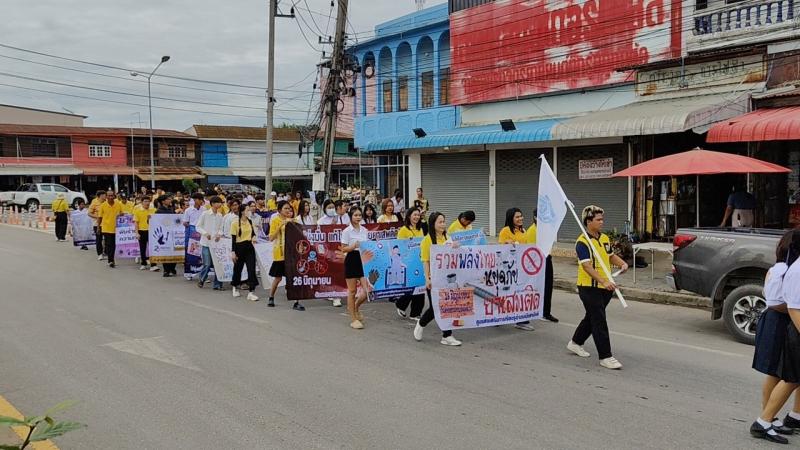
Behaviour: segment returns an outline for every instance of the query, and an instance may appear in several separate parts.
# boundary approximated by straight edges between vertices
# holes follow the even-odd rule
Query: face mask
[[[329,217],[334,217],[336,214],[335,209],[331,208],[332,209],[327,209],[325,210],[325,214]]]

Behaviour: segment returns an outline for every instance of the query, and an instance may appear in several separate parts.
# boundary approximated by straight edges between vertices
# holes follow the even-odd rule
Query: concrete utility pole
[[[290,18],[294,18],[294,12],[292,7],[290,15],[281,14],[277,14],[277,4],[278,0],[269,0],[268,64],[267,111],[266,136],[266,157],[265,180],[265,190],[268,195],[272,190],[273,153],[274,107],[275,100],[274,91],[274,71],[275,49],[275,17]]]
[[[329,191],[332,172],[332,166],[335,149],[336,128],[338,108],[343,81],[344,63],[345,31],[347,19],[348,0],[338,0],[338,10],[335,33],[334,46],[328,80],[325,91],[327,95],[325,99],[328,111],[327,122],[325,133],[324,149],[322,165],[325,176],[324,186],[326,195]]]

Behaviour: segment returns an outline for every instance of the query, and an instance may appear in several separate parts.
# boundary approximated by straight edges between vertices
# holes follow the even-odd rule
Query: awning
[[[553,119],[513,122],[517,130],[509,131],[503,131],[499,124],[455,128],[455,129],[436,131],[418,139],[411,130],[405,135],[374,139],[367,144],[364,150],[368,152],[375,151],[415,149],[461,146],[537,142],[551,140],[551,130],[558,121]]]
[[[707,142],[714,142],[718,143],[731,142],[767,141],[784,140],[800,140],[800,106],[759,110],[726,120],[711,127],[707,137]]]
[[[71,165],[48,165],[0,164],[0,176],[51,176],[74,175],[79,175],[83,172],[81,169]]]
[[[134,170],[128,166],[117,166],[110,165],[106,166],[79,166],[84,175],[90,176],[103,175],[111,175],[130,176],[134,174]]]
[[[232,176],[233,174],[230,168],[224,167],[202,167],[201,170],[203,174],[210,176]]]
[[[148,181],[152,180],[159,181],[163,181],[189,179],[200,179],[206,177],[202,174],[199,171],[193,168],[156,168],[155,173],[155,177],[151,176],[151,172],[149,168],[143,168],[141,169],[137,169],[137,177],[143,180]]]
[[[706,95],[635,102],[624,106],[588,114],[584,116],[562,121],[552,128],[552,138],[558,140],[580,139],[662,134],[681,132],[692,129],[699,133],[706,132],[709,125],[735,116],[745,112],[748,108],[749,92],[732,99],[723,95]]]
[[[310,177],[313,175],[313,171],[309,169],[274,169],[272,175],[274,177],[282,178],[299,177]],[[251,168],[231,168],[232,174],[235,176],[250,178],[261,178],[265,177],[265,169]]]

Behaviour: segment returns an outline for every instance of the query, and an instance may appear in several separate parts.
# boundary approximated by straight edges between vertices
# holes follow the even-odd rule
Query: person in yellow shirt
[[[552,260],[551,255],[548,254],[546,258],[545,275],[545,286],[543,308],[543,318],[551,322],[557,323],[559,320],[551,314],[551,309],[553,288],[554,276]],[[525,236],[527,244],[536,245],[537,241],[537,210],[533,209],[533,215],[534,219],[532,224],[527,230]]]
[[[143,196],[141,199],[141,204],[135,207],[133,211],[134,222],[137,230],[139,243],[140,255],[140,270],[146,270],[148,260],[147,256],[149,245],[149,223],[150,217],[154,214],[156,210],[151,204],[151,200],[149,196]],[[159,271],[158,265],[150,262],[150,271],[155,272]]]
[[[119,197],[119,202],[121,205],[123,214],[128,214],[132,215],[135,206],[133,202],[129,201],[126,194],[122,193]]]
[[[55,200],[51,206],[55,216],[55,233],[57,238],[57,242],[65,242],[66,238],[68,219],[69,206],[63,193],[58,193]]]
[[[116,235],[116,227],[117,217],[122,214],[122,206],[120,202],[116,201],[116,197],[114,191],[108,191],[106,195],[106,202],[100,205],[98,216],[98,224],[102,233],[105,248],[108,261],[108,265],[111,269],[115,267],[115,253],[116,247],[115,243]]]
[[[420,209],[416,208],[411,208],[408,212],[405,218],[404,225],[397,233],[397,239],[412,239],[424,237],[421,220],[422,216]],[[407,318],[406,309],[411,306],[409,314],[412,319],[418,319],[424,306],[424,294],[417,294],[409,293],[399,298],[395,303],[397,314],[402,318]]]
[[[96,250],[98,256],[97,260],[102,260],[106,258],[106,256],[103,245],[103,236],[98,223],[100,206],[106,201],[106,192],[101,190],[96,192],[96,196],[91,202],[88,209],[88,216],[96,222],[94,227]]]
[[[285,228],[287,224],[292,221],[293,214],[293,210],[290,204],[286,201],[279,201],[277,204],[277,214],[273,214],[270,222],[269,233],[269,239],[273,244],[273,262],[268,273],[273,279],[270,291],[268,306],[274,307],[274,296],[282,279],[286,276],[284,247],[285,245]],[[293,309],[299,311],[305,311],[305,307],[297,301],[293,304]]]
[[[451,234],[456,232],[472,230],[472,224],[475,220],[476,216],[474,211],[469,210],[459,214],[457,220],[453,221],[447,230],[447,233]]]
[[[298,216],[301,212],[299,207],[302,200],[302,193],[301,191],[297,191],[294,196],[294,198],[290,201],[290,205],[292,206],[294,213],[295,216]]]
[[[266,209],[271,212],[274,211],[278,211],[278,207],[276,197],[277,199],[277,194],[273,190],[270,194],[269,198],[266,203]]]
[[[526,233],[525,229],[523,225],[524,221],[524,216],[519,208],[509,208],[506,213],[505,225],[498,235],[498,243],[503,244],[523,244],[527,242]],[[516,328],[527,331],[533,331],[534,327],[530,323],[530,321],[524,321],[516,324]]]
[[[397,214],[395,214],[395,207],[392,199],[385,199],[382,203],[381,207],[382,209],[382,215],[377,218],[377,223],[390,223],[399,222],[400,220]]]
[[[247,283],[249,288],[247,299],[253,301],[258,301],[258,297],[255,293],[255,289],[258,284],[256,272],[256,254],[254,245],[257,241],[257,237],[251,221],[249,217],[253,212],[254,204],[250,203],[239,210],[238,217],[231,225],[230,231],[232,239],[232,252],[231,257],[234,262],[233,275],[231,283],[233,297],[240,297],[239,287],[241,284],[242,271],[246,264],[248,275]]]

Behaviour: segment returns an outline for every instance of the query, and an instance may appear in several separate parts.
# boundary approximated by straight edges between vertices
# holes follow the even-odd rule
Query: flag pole
[[[605,261],[597,255],[597,251],[591,243],[591,239],[583,224],[574,209],[574,205],[568,200],[565,202],[579,226],[583,235],[586,239],[590,250],[594,255],[596,260],[598,261],[609,281],[614,282],[613,277],[610,271],[610,268],[606,266]],[[614,291],[624,308],[629,307],[618,287]]]

